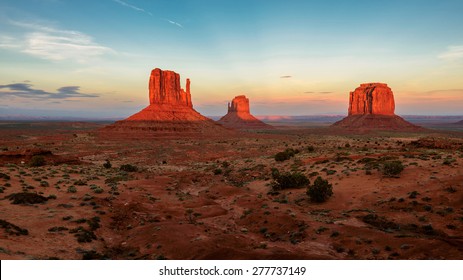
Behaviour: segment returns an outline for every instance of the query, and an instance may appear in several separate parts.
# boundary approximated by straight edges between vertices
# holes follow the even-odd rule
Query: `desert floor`
[[[364,134],[341,133],[325,127],[305,129],[288,127],[266,132],[236,134],[211,137],[149,137],[133,135],[111,135],[94,132],[104,124],[88,123],[4,123],[0,124],[0,259],[401,259],[463,259],[463,132],[386,133]],[[272,167],[284,172],[301,172],[313,182],[318,175],[333,185],[333,196],[323,203],[310,202],[305,187],[272,192]],[[385,177],[382,172],[383,162],[399,160],[406,166],[398,178]],[[299,150],[290,160],[276,162],[274,155],[287,149]],[[34,154],[43,154],[44,166],[30,166]],[[137,171],[124,171],[119,168],[126,163],[136,167]],[[411,143],[426,136],[428,141]],[[22,196],[23,191],[32,195]]]

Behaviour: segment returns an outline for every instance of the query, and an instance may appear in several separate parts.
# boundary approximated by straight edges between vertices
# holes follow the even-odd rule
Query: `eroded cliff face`
[[[149,98],[150,104],[169,104],[174,105],[187,106],[192,108],[191,96],[190,91],[190,81],[188,78],[186,81],[186,91],[181,88],[180,81],[180,75],[174,71],[166,70],[164,71],[156,67],[151,73],[149,83]]]
[[[395,105],[393,93],[391,89],[386,84],[382,83],[366,83],[362,84],[352,92],[350,92],[349,103],[348,115],[364,115],[368,114],[389,115],[394,115]]]
[[[250,109],[249,100],[245,95],[239,95],[234,98],[231,103],[228,103],[228,113],[217,122],[226,127],[238,129],[272,129],[273,127],[264,123],[256,118],[250,113]]]

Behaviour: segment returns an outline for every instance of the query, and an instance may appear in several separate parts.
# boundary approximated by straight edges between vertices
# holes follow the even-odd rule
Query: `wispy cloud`
[[[438,58],[446,60],[455,60],[462,59],[463,57],[463,45],[457,45],[453,46],[449,46],[446,51],[438,55]]]
[[[141,8],[136,6],[120,0],[112,0],[115,2],[121,5],[132,9],[136,11],[145,13],[151,16],[153,15],[149,12]]]
[[[56,92],[51,92],[39,89],[35,89],[32,84],[28,83],[14,83],[12,84],[0,85],[0,96],[14,96],[18,97],[29,98],[38,100],[51,99],[58,99],[63,100],[75,98],[93,98],[100,96],[97,94],[90,94],[80,93],[80,86],[67,86],[58,88]]]
[[[140,12],[145,13],[151,16],[153,16],[154,15],[150,12],[144,9],[121,0],[111,0],[116,3],[134,10],[138,12]],[[178,27],[183,28],[183,25],[177,22],[166,18],[163,18],[161,19],[169,23]]]
[[[292,76],[288,75],[283,75],[285,76],[281,76],[279,77],[283,79],[292,78]]]
[[[33,56],[52,61],[73,60],[81,63],[85,63],[105,54],[116,52],[110,48],[103,46],[95,42],[92,37],[79,31],[69,30],[64,30],[38,24],[26,22],[10,21],[10,24],[25,29],[25,33],[22,38],[16,38],[4,35],[0,35],[0,48],[16,50]]]
[[[181,28],[183,28],[183,24],[182,26],[180,23],[167,19],[163,19],[168,22],[169,22],[169,23],[177,26]]]

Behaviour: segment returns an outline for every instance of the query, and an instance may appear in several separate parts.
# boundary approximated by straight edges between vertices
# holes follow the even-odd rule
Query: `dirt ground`
[[[97,133],[104,124],[88,123],[9,123],[0,125],[0,259],[463,259],[463,133],[441,132],[352,134],[321,127],[311,129],[289,128],[221,136],[187,136],[151,137],[140,135],[116,135]],[[333,194],[326,202],[316,203],[309,199],[306,186],[272,191],[274,168],[282,172],[298,172],[307,176],[312,184],[318,175],[332,184]],[[396,177],[388,177],[383,174],[384,162],[400,161],[405,169]],[[289,160],[275,161],[275,155],[288,149],[298,150]]]

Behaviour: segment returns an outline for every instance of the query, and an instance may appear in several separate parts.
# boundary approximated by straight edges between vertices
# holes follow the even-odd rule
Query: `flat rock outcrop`
[[[244,95],[239,95],[234,98],[231,103],[228,103],[228,113],[217,122],[228,128],[241,129],[272,129],[273,127],[259,120],[253,116],[250,112],[249,99]]]
[[[362,84],[352,92],[350,92],[349,99],[348,116],[332,125],[334,127],[338,127],[350,130],[386,130],[409,131],[415,131],[424,130],[424,129],[408,122],[395,114],[395,103],[392,90],[385,83],[365,83]]]
[[[193,109],[190,90],[190,80],[186,79],[186,90],[181,88],[180,79],[180,75],[172,71],[168,70],[164,71],[156,67],[151,73],[148,87],[149,89],[149,106],[124,120],[117,122],[102,129],[105,132],[113,131],[120,132],[153,132],[161,134],[180,134],[184,133],[203,134],[221,132],[228,132],[228,130],[217,124],[210,119],[202,115]]]

